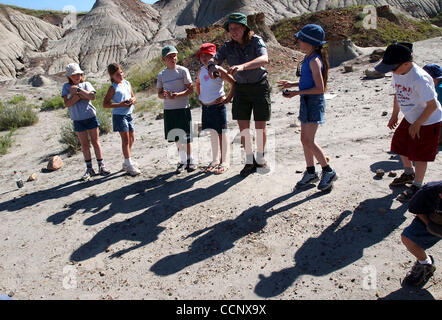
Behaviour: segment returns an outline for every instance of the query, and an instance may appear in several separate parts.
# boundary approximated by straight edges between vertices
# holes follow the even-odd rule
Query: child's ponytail
[[[320,46],[315,50],[318,55],[320,56],[323,63],[323,68],[322,75],[324,83],[324,87],[327,88],[328,76],[329,70],[330,68],[327,49],[322,46]]]

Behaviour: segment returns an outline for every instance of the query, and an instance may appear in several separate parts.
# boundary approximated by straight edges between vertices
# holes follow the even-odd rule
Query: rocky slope
[[[14,78],[21,73],[25,71],[25,67],[29,62],[34,53],[39,51],[43,43],[49,39],[54,41],[60,39],[63,34],[62,29],[35,17],[23,13],[6,6],[0,6],[0,81]]]
[[[388,4],[395,8],[419,17],[435,16],[440,11],[442,4],[441,0],[408,1],[402,0],[333,0],[329,1],[319,0],[292,1],[282,0],[227,0],[223,1],[201,0],[162,0],[152,5],[145,4],[140,0],[97,0],[91,11],[81,17],[73,30],[60,27],[60,16],[54,17],[53,22],[48,15],[41,19],[7,6],[0,6],[0,80],[14,79],[18,76],[25,74],[27,79],[36,74],[56,75],[63,71],[65,65],[73,61],[77,62],[90,74],[104,74],[107,64],[115,61],[128,65],[157,56],[159,48],[166,44],[174,43],[186,37],[186,29],[194,27],[206,27],[222,21],[230,12],[239,11],[248,14],[264,12],[268,26],[282,18],[297,16],[303,13],[337,7],[367,4],[380,5]]]
[[[68,60],[78,61],[85,70],[95,73],[101,71],[105,66],[114,61],[121,62],[145,45],[149,44],[158,30],[159,13],[150,6],[138,0],[123,1],[119,0],[97,0],[92,10],[78,23],[77,27],[60,40],[50,42],[48,49],[53,60],[48,72],[52,74],[62,71],[64,66]]]
[[[167,14],[162,15],[162,24],[165,25],[170,32],[175,32],[176,27],[180,33],[180,27],[193,24],[200,27],[205,27],[222,19],[229,13],[237,11],[249,14],[260,12],[264,12],[267,18],[267,22],[271,24],[283,18],[297,16],[307,12],[314,12],[333,8],[372,4],[376,6],[385,5],[389,5],[404,12],[411,14],[416,17],[427,17],[434,16],[441,10],[442,4],[441,0],[427,0],[421,1],[399,0],[310,0],[303,1],[297,0],[288,1],[286,0],[226,0],[222,1],[202,0],[162,0],[155,3],[154,7]]]

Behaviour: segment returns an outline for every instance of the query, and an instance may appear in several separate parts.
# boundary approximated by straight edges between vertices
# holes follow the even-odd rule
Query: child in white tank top
[[[219,76],[213,79],[209,76],[208,67],[208,62],[216,53],[216,46],[211,43],[206,43],[201,46],[197,55],[203,65],[198,73],[197,77],[196,86],[200,101],[202,105],[202,130],[210,130],[212,147],[212,161],[205,169],[206,173],[222,174],[228,169],[229,165],[227,158],[228,143],[227,130],[227,113],[225,104],[230,102],[233,97],[234,85],[235,81],[233,77],[227,74],[226,70],[218,66]],[[230,92],[226,98],[224,88],[224,81],[230,82],[231,87]],[[219,158],[219,148],[221,152],[221,158]]]

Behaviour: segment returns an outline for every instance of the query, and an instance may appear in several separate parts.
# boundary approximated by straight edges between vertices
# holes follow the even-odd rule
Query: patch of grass
[[[129,76],[127,80],[131,83],[134,91],[137,92],[148,89],[149,88],[154,87],[158,73],[166,67],[162,60],[160,56],[146,63],[141,63],[133,67],[129,71]]]
[[[26,102],[26,97],[23,95],[17,95],[15,96],[8,101],[7,103],[16,105],[23,102]]]
[[[160,99],[152,98],[151,99],[136,104],[134,111],[134,113],[139,113],[143,114],[145,112],[154,112],[163,107],[161,101],[158,100]]]
[[[13,141],[12,136],[14,133],[16,129],[14,128],[15,129],[11,129],[9,133],[7,135],[0,137],[0,155],[4,155],[7,153],[8,149],[12,144]]]
[[[442,27],[442,12],[439,13],[439,14],[434,17],[430,19],[430,23],[431,23],[438,26],[438,27]]]
[[[18,128],[23,127],[30,126],[38,122],[38,116],[33,106],[24,104],[23,102],[18,104],[5,104],[0,107],[0,131],[10,130],[14,128]]]
[[[60,96],[57,95],[43,102],[40,108],[41,111],[48,111],[55,110],[59,109],[64,108],[64,99]]]
[[[74,130],[73,122],[72,122],[67,125],[64,125],[61,129],[61,136],[59,142],[63,144],[65,146],[65,150],[71,154],[74,154],[81,150],[81,144]]]

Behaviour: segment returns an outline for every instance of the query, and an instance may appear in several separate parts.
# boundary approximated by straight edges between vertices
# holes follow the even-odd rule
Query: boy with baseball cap
[[[410,225],[402,233],[401,238],[408,251],[415,256],[417,260],[412,269],[405,278],[403,283],[407,285],[420,287],[424,285],[433,274],[436,269],[433,256],[428,256],[425,250],[431,248],[441,240],[442,236],[442,181],[428,184],[418,191],[410,201],[408,211],[416,216]]]
[[[166,64],[166,68],[158,74],[157,81],[158,97],[164,100],[164,123],[165,137],[168,142],[175,142],[177,146],[180,159],[176,172],[180,173],[185,169],[189,172],[196,171],[196,166],[191,156],[191,125],[192,119],[188,96],[194,92],[192,81],[189,70],[182,66],[177,65],[177,56],[178,52],[176,48],[172,46],[167,46],[162,49],[162,59]]]
[[[412,44],[404,42],[395,42],[388,47],[381,62],[374,68],[379,72],[384,73],[393,72],[392,84],[396,92],[394,100],[393,112],[388,124],[389,129],[396,129],[391,144],[391,151],[400,155],[404,168],[404,173],[392,182],[391,186],[403,186],[412,182],[412,186],[397,198],[401,201],[408,201],[422,186],[428,162],[433,162],[437,156],[442,117],[442,107],[438,100],[433,81],[429,74],[413,62],[412,53]],[[404,114],[404,118],[398,127],[398,120],[399,110]],[[415,171],[413,167],[413,161],[415,165]]]

